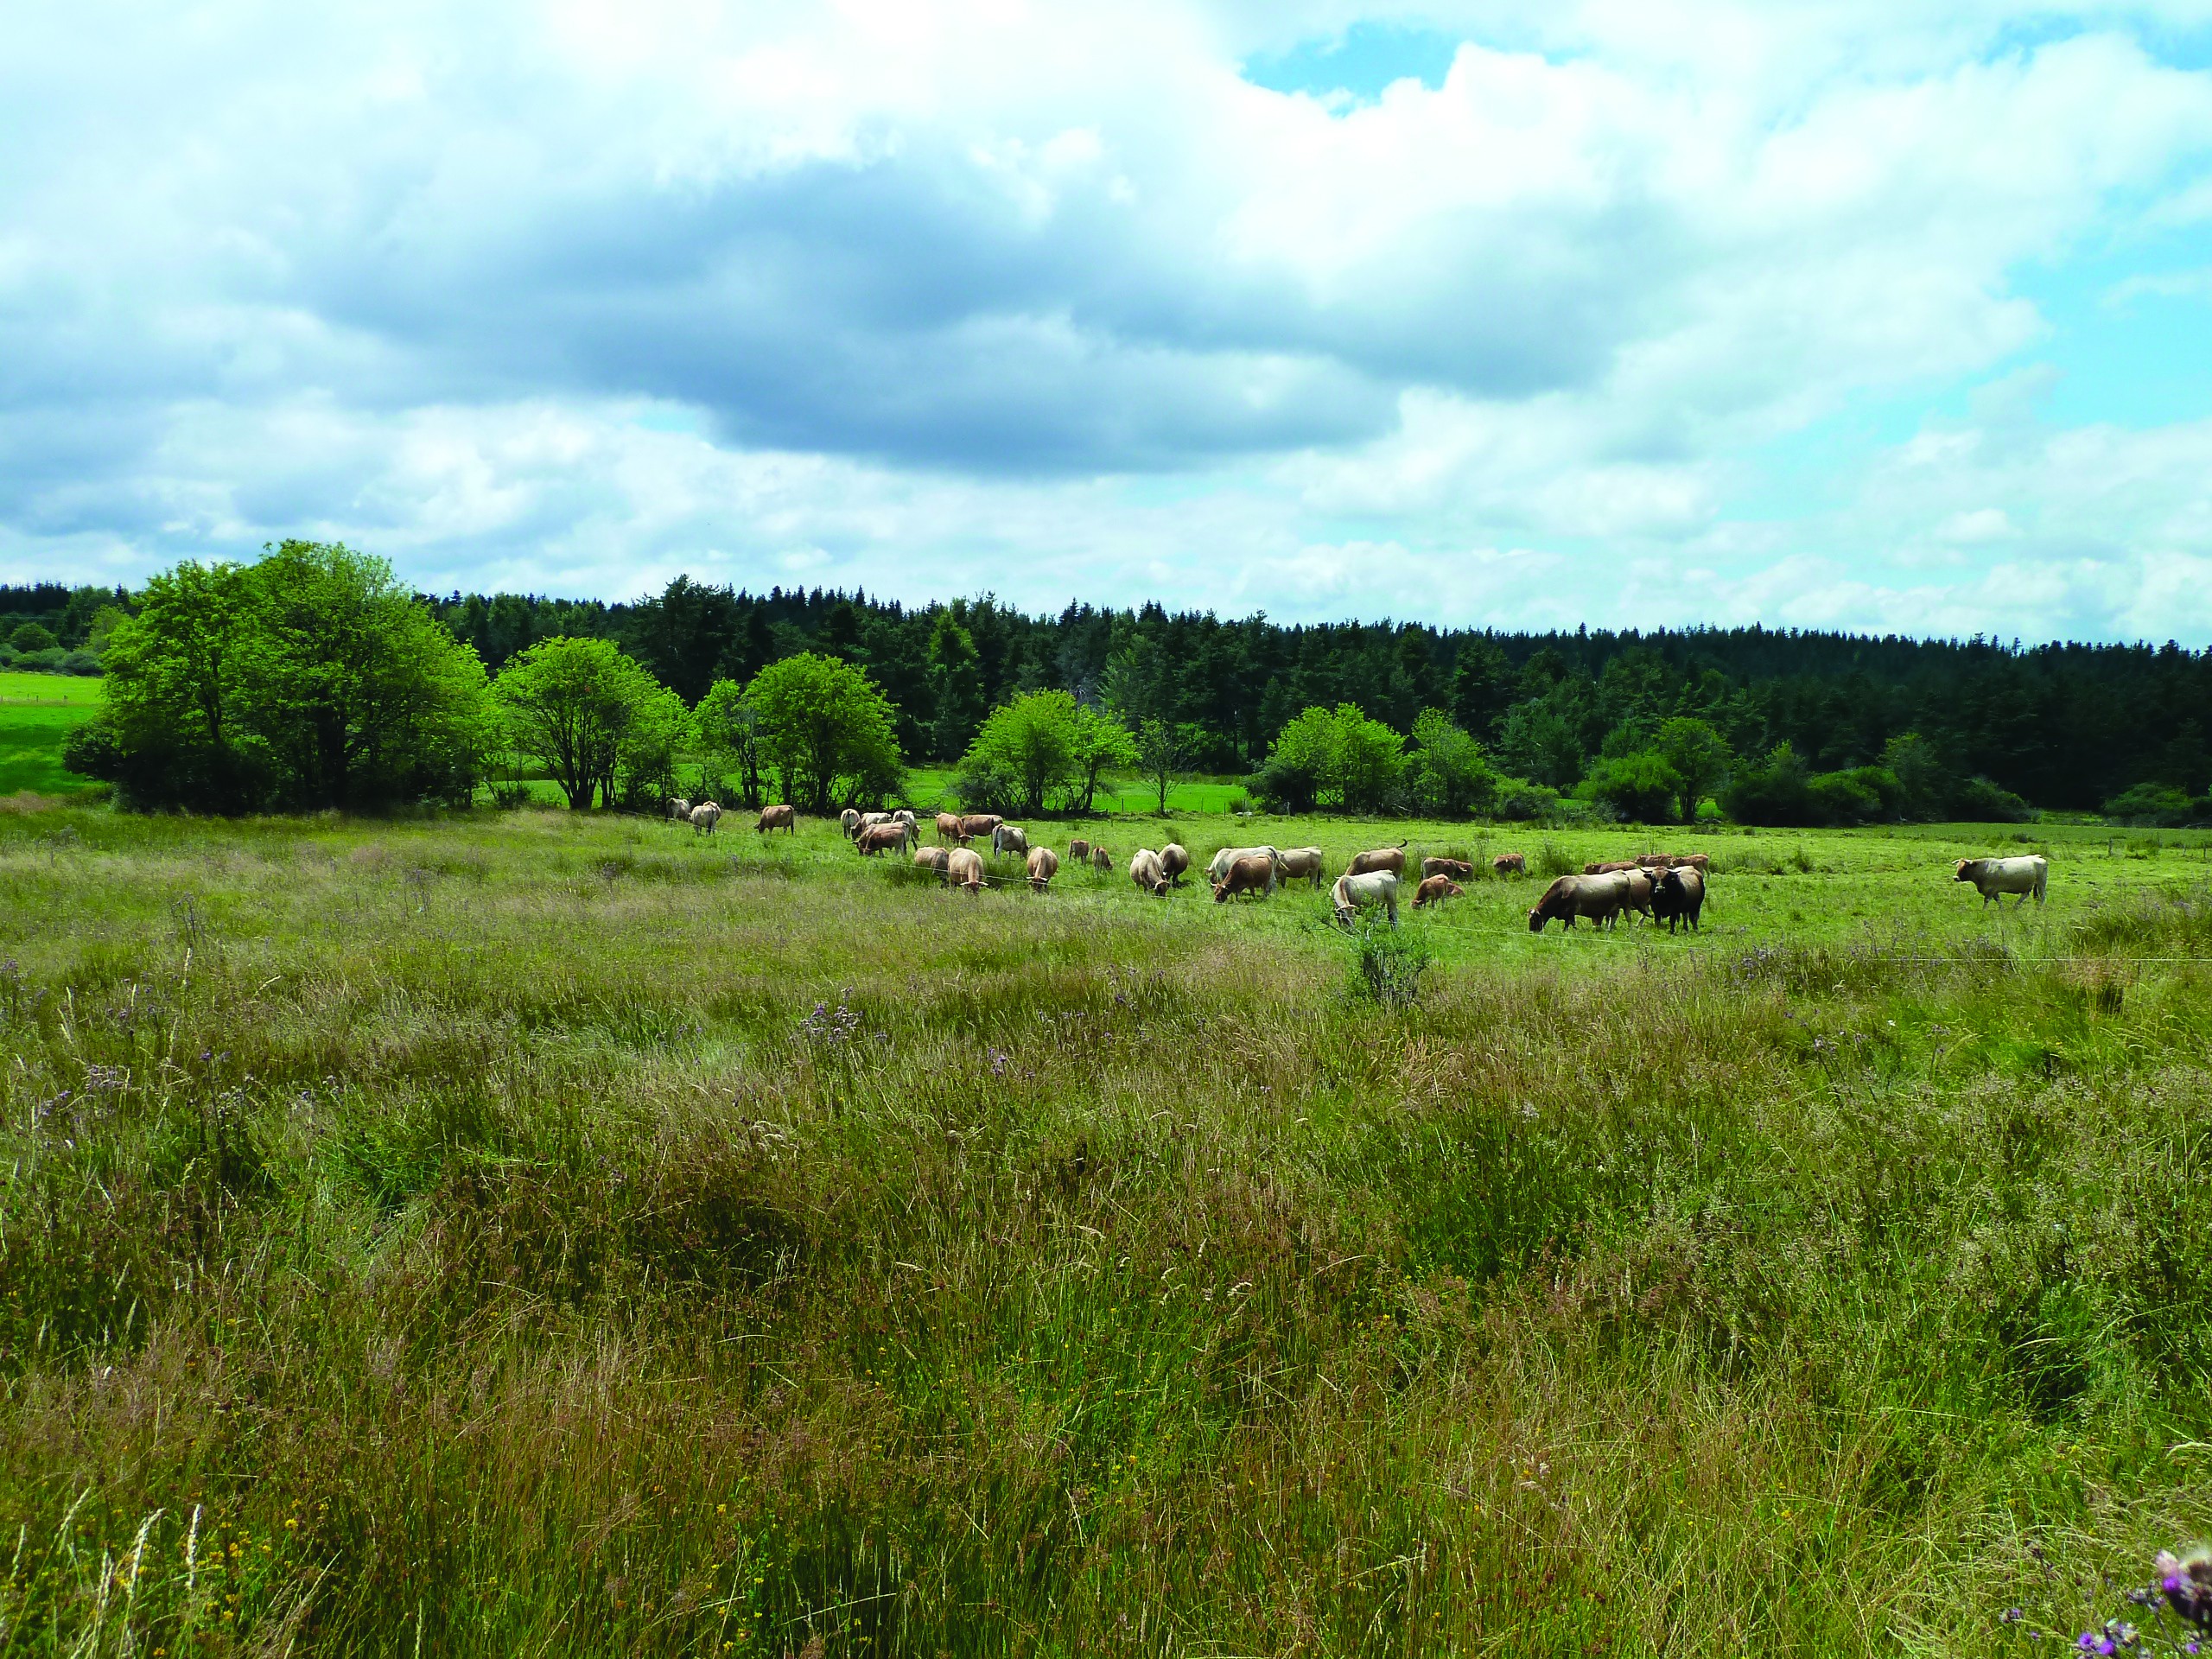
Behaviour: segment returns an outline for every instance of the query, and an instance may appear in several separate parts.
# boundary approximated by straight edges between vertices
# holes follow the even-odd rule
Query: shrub
[[[1545,785],[1509,778],[1501,781],[1491,810],[1500,819],[1519,822],[1558,823],[1567,816],[1567,804],[1557,790]]]
[[[1367,920],[1355,930],[1350,985],[1352,995],[1394,1009],[1408,1007],[1420,1000],[1423,979],[1433,963],[1433,952],[1419,936]]]
[[[2196,806],[2184,791],[2169,785],[2139,783],[2104,803],[2103,810],[2106,817],[2127,824],[2164,827],[2176,827],[2190,822]]]
[[[1786,741],[1776,746],[1762,760],[1739,767],[1719,798],[1724,810],[1738,823],[1765,825],[1801,826],[1817,823],[1818,808],[1812,797],[1810,774],[1791,745]]]
[[[1344,702],[1332,710],[1311,706],[1283,728],[1266,763],[1250,781],[1254,793],[1270,810],[1307,811],[1321,806],[1367,813],[1383,810],[1396,801],[1408,769],[1403,738],[1384,723],[1368,718],[1357,704]]]
[[[41,624],[28,621],[16,627],[10,636],[9,642],[16,652],[27,653],[45,652],[54,649],[59,643],[54,635]]]
[[[1662,754],[1651,749],[1628,755],[1599,760],[1576,791],[1578,798],[1599,801],[1618,817],[1646,823],[1662,822],[1683,790],[1682,778]]]
[[[2028,823],[2034,818],[2034,811],[2021,797],[2005,790],[1986,777],[1978,776],[1967,779],[1958,785],[1952,802],[1955,815],[1963,820],[1980,822]]]

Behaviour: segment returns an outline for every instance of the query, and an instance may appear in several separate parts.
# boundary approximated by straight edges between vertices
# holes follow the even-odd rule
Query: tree
[[[961,763],[963,772],[982,766],[1014,779],[1016,802],[1020,810],[1032,814],[1043,811],[1046,792],[1074,785],[1082,774],[1077,760],[1078,707],[1071,693],[1062,690],[1041,690],[1018,696],[990,713]]]
[[[1076,809],[1088,815],[1093,809],[1096,792],[1102,777],[1109,767],[1127,767],[1136,764],[1137,750],[1128,733],[1120,725],[1088,704],[1077,704],[1071,738],[1072,758],[1080,790]]]
[[[1681,777],[1660,752],[1645,749],[1626,756],[1604,758],[1596,762],[1576,793],[1602,802],[1623,819],[1645,823],[1661,822],[1684,787]]]
[[[517,654],[493,683],[493,692],[505,711],[513,746],[535,759],[562,788],[572,810],[589,809],[596,791],[612,805],[612,783],[622,747],[633,721],[662,688],[611,640],[563,636],[539,641]]]
[[[694,711],[694,729],[699,747],[720,771],[734,766],[746,805],[757,809],[762,805],[758,715],[754,707],[745,700],[742,688],[731,679],[716,680]]]
[[[1285,810],[1307,810],[1318,806],[1333,806],[1350,811],[1377,811],[1392,804],[1407,771],[1402,737],[1386,725],[1368,718],[1357,705],[1345,702],[1332,710],[1319,706],[1308,708],[1282,728],[1267,763],[1253,779],[1255,793]]]
[[[1204,729],[1190,723],[1149,717],[1141,723],[1135,739],[1135,764],[1155,789],[1157,810],[1165,815],[1167,798],[1175,783],[1186,774],[1191,759],[1204,742]]]
[[[938,758],[950,759],[964,754],[982,721],[985,708],[980,658],[973,637],[950,609],[938,611],[931,629],[927,652],[927,679],[935,715],[931,725],[932,749]]]
[[[1809,772],[1790,743],[1787,741],[1776,745],[1762,760],[1738,766],[1719,800],[1729,817],[1742,823],[1799,827],[1817,823],[1820,810],[1812,798]]]
[[[35,622],[27,622],[15,628],[8,642],[16,651],[22,652],[41,652],[55,649],[59,643],[54,633],[41,625]]]
[[[1489,804],[1495,795],[1498,781],[1485,760],[1480,745],[1441,710],[1429,708],[1414,721],[1413,734],[1415,748],[1410,760],[1409,786],[1415,804],[1424,811],[1445,817],[1461,818]]]
[[[1654,747],[1678,777],[1681,815],[1685,823],[1694,823],[1700,803],[1725,780],[1732,756],[1726,742],[1708,721],[1693,717],[1676,717],[1661,724]]]
[[[671,690],[655,683],[638,701],[616,748],[615,798],[628,810],[657,812],[677,791],[677,768],[679,753],[692,744],[695,721],[680,697]]]
[[[1513,675],[1504,652],[1487,635],[1471,635],[1461,643],[1453,671],[1451,713],[1465,730],[1479,738],[1486,738],[1494,730],[1512,701]]]
[[[743,694],[755,717],[761,760],[779,778],[784,799],[814,815],[828,815],[835,804],[857,804],[885,800],[899,788],[904,776],[891,708],[865,672],[839,659],[808,652],[785,658],[761,669]]]

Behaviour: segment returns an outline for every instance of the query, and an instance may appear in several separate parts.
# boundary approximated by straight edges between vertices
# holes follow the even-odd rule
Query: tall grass
[[[67,847],[29,819],[0,828],[0,1649],[10,1652],[893,1653],[1986,1651],[2002,1608],[2040,1593],[2029,1539],[2069,1574],[2124,1569],[2212,1516],[2189,1446],[2212,1439],[2212,1243],[2202,1101],[2212,1033],[2195,931],[2084,925],[2125,996],[2013,949],[1931,953],[1870,938],[1624,962],[1432,971],[1417,1001],[1345,997],[1341,933],[1264,930],[1126,888],[949,894],[842,858],[531,815],[411,826],[82,823]]]

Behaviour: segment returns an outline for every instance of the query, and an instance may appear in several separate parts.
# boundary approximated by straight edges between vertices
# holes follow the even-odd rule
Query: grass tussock
[[[29,823],[0,833],[0,1529],[21,1542],[0,1580],[0,1643],[11,1652],[1328,1653],[1986,1651],[2008,1605],[2069,1618],[2026,1543],[2071,1575],[2125,1573],[2212,1516],[2185,1446],[2212,1440],[2212,1147],[2202,1130],[2212,1046],[2202,962],[2202,895],[2088,914],[2057,953],[2023,932],[1934,950],[1906,929],[1624,957],[1595,972],[1581,938],[1540,962],[1455,967],[1416,928],[1359,940],[1288,909],[1147,899],[1112,878],[967,896],[844,852],[671,845],[626,827],[523,813],[451,826],[116,825],[86,814],[67,845]],[[1419,957],[1414,995],[1381,995],[1363,963]]]

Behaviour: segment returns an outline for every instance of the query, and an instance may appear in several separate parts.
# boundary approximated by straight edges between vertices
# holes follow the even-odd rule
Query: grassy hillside
[[[44,795],[67,795],[90,786],[91,781],[67,772],[61,763],[61,744],[68,730],[97,710],[100,683],[96,678],[0,671],[0,798],[26,791]]]
[[[2212,1526],[2202,1447],[2212,1439],[2212,1242],[2203,1100],[2212,1066],[2212,917],[2202,840],[2053,831],[2050,906],[1986,913],[1947,861],[2012,830],[1701,836],[1716,869],[1705,934],[1526,932],[1535,881],[1491,883],[1402,930],[1439,957],[1420,1005],[1394,1013],[1350,993],[1350,944],[1308,891],[1227,906],[1070,874],[1050,893],[945,893],[809,824],[794,838],[541,811],[413,823],[141,819],[62,809],[0,817],[0,1533],[22,1540],[0,1578],[8,1651],[957,1654],[1997,1652],[2008,1605],[2050,1628],[2082,1617],[2074,1575],[2139,1574],[2152,1548]],[[1266,839],[1346,849],[1433,828],[1265,822]],[[1637,850],[1627,836],[1554,836],[1561,859]],[[1200,858],[1238,826],[1211,816],[1180,829]]]

